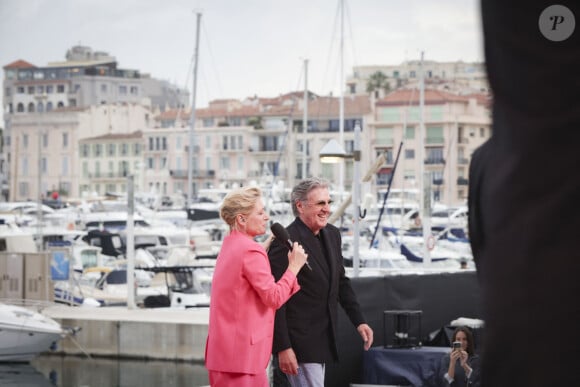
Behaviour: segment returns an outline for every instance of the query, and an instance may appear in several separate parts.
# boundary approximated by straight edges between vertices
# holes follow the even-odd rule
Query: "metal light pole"
[[[360,124],[357,120],[355,124],[354,133],[354,145],[353,154],[354,158],[353,171],[353,214],[354,218],[353,231],[353,273],[354,277],[358,277],[359,273],[360,259],[359,247],[360,235],[360,208],[361,186],[360,170],[361,148],[360,140],[361,130]]]
[[[43,222],[42,203],[42,190],[41,186],[42,180],[41,181],[42,167],[42,158],[41,154],[42,144],[41,114],[44,109],[44,102],[47,98],[47,96],[43,94],[39,94],[34,97],[37,102],[36,104],[37,122],[37,133],[38,139],[37,143],[38,147],[37,158],[38,156],[37,169],[37,185],[38,189],[37,196],[37,251],[42,253],[43,247],[42,222]],[[42,110],[41,112],[40,106],[42,106]]]

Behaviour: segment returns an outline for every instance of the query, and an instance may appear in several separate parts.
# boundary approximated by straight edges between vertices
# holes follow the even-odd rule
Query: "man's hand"
[[[364,350],[368,350],[372,345],[373,341],[373,331],[368,324],[361,324],[356,328],[364,342]]]
[[[278,360],[280,369],[283,373],[287,374],[298,375],[298,364],[296,356],[292,348],[288,348],[288,349],[278,352]]]

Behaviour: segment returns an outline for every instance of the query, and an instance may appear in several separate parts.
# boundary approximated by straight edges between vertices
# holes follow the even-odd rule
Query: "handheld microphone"
[[[271,230],[275,237],[277,239],[283,243],[286,248],[290,251],[294,250],[293,249],[293,243],[287,231],[281,224],[276,222],[271,225]],[[312,270],[311,266],[309,264],[308,259],[305,264],[311,270]]]

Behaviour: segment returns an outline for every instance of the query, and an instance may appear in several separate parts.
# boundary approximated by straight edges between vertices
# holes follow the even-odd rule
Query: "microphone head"
[[[290,237],[287,231],[281,224],[276,222],[271,225],[271,230],[276,239],[277,239],[291,250],[292,248],[292,243],[290,239]]]

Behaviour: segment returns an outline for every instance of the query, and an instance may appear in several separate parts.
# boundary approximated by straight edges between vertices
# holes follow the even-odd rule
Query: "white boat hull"
[[[0,304],[0,361],[5,362],[24,362],[29,361],[41,353],[49,350],[54,343],[60,340],[63,336],[63,331],[59,323],[36,312],[21,307],[4,304]]]

